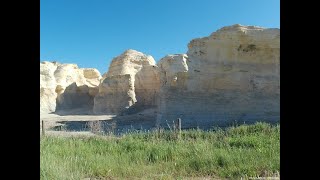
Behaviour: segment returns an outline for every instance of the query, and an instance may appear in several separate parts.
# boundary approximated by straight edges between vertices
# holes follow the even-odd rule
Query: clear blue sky
[[[189,41],[195,38],[207,36],[221,27],[235,24],[252,25],[273,28],[280,28],[280,0],[40,0],[40,61],[57,61],[63,63],[76,63],[80,67],[90,67],[97,68],[102,74],[106,72],[113,57],[117,56],[127,49],[134,49],[153,56],[157,61],[168,54],[187,53],[187,45]]]

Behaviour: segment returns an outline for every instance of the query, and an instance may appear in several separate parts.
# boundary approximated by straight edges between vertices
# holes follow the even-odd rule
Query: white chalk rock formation
[[[55,91],[56,89],[56,81],[54,75],[54,73],[56,69],[57,68],[56,63],[44,62],[40,64],[40,113],[43,113],[54,112],[56,108],[56,99],[57,95]]]
[[[186,62],[188,57],[186,54],[177,54],[173,55],[168,55],[160,60],[158,63],[161,73],[161,82],[162,86],[166,86],[167,87],[171,86],[173,87],[177,85],[178,72],[179,73],[189,72],[188,71],[188,66]],[[164,89],[166,88],[161,88]]]
[[[113,114],[117,114],[122,113],[126,111],[137,102],[142,105],[147,104],[151,104],[153,100],[151,98],[147,98],[148,94],[153,94],[148,92],[150,90],[158,89],[157,87],[153,87],[155,82],[150,82],[150,79],[156,79],[157,73],[156,68],[155,61],[152,56],[143,54],[142,53],[131,49],[126,51],[119,56],[113,59],[107,73],[103,75],[103,79],[99,87],[99,93],[95,96],[94,103],[94,113],[99,114],[104,113]],[[146,92],[145,96],[140,93]],[[136,97],[138,93],[138,101]],[[136,90],[138,91],[136,95]]]
[[[136,73],[135,78],[135,92],[137,101],[134,107],[138,110],[148,109],[151,108],[155,108],[158,104],[157,99],[158,101],[158,95],[160,88],[160,77],[159,68],[155,65],[146,65],[138,72]]]
[[[179,58],[167,57],[163,58],[157,65],[162,69],[161,74],[164,83],[161,87],[157,120],[159,124],[165,126],[165,120],[173,120],[180,117],[182,118],[183,126],[188,127],[206,126],[230,123],[235,120],[239,122],[246,121],[246,122],[262,120],[273,121],[279,120],[280,109],[279,105],[280,99],[280,29],[269,29],[253,26],[232,25],[221,29],[207,37],[194,39],[188,45],[188,49],[187,56],[181,54]]]
[[[149,55],[144,54],[135,50],[129,49],[120,55],[114,58],[111,63],[108,71],[105,75],[105,77],[116,75],[123,75],[127,74],[134,75],[138,72],[140,71],[143,66],[153,65],[157,64],[156,63],[153,57]]]
[[[40,113],[46,113],[55,112],[61,110],[80,108],[85,108],[92,109],[93,105],[93,100],[94,96],[98,93],[98,87],[101,77],[100,73],[96,69],[88,68],[80,68],[75,64],[60,64],[55,62],[53,63],[45,61],[40,63]]]
[[[93,109],[95,114],[117,114],[127,109],[135,103],[136,101],[134,90],[134,77],[129,74],[125,74],[123,75],[115,75],[104,78],[99,87],[99,91],[97,95],[94,99],[94,107]]]
[[[266,121],[272,122],[279,121],[280,109],[280,29],[272,28],[265,28],[254,26],[245,26],[237,24],[219,29],[207,37],[193,39],[188,45],[188,52],[184,54],[178,54],[168,55],[160,60],[157,65],[153,57],[134,50],[128,50],[113,59],[108,71],[102,78],[98,70],[89,68],[80,69],[74,64],[63,64],[44,62],[40,64],[40,112],[50,112],[81,107],[93,110],[94,114],[127,114],[156,109],[156,124],[167,128],[167,123],[178,118],[182,118],[182,127],[196,127],[209,128],[214,125],[226,125],[235,122],[241,123],[245,122]]]
[[[84,77],[86,81],[86,83],[85,83],[89,88],[88,92],[90,96],[94,97],[95,96],[98,94],[100,81],[102,77],[101,77],[100,73],[97,69],[91,68],[81,68],[81,69],[83,72]]]

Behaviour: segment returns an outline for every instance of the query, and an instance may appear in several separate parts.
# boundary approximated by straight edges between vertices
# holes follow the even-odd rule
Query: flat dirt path
[[[67,115],[47,114],[41,114],[40,117],[40,134],[42,131],[42,121],[44,122],[44,126],[45,132],[46,135],[65,136],[80,136],[84,135],[89,136],[95,135],[89,131],[74,131],[62,130],[54,130],[54,128],[62,127],[68,122],[72,123],[73,122],[81,122],[82,120],[83,124],[85,124],[90,121],[112,120],[115,116],[111,115]]]
[[[88,136],[94,135],[88,127],[89,122],[95,122],[100,121],[104,131],[109,131],[112,124],[116,124],[115,132],[118,133],[124,132],[129,129],[152,129],[155,125],[155,114],[153,110],[148,110],[136,114],[119,116],[113,115],[93,115],[87,112],[80,114],[79,111],[67,112],[60,112],[57,114],[52,113],[50,114],[40,114],[40,134],[42,131],[42,120],[44,123],[45,135],[58,135],[67,136],[90,135]]]

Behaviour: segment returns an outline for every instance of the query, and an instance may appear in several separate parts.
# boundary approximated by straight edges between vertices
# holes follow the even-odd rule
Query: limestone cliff
[[[165,125],[165,120],[182,117],[184,127],[203,127],[213,125],[230,123],[235,120],[239,122],[245,121],[250,122],[259,120],[274,121],[279,120],[280,109],[279,105],[280,101],[280,29],[269,29],[253,26],[232,25],[221,29],[207,37],[194,39],[188,45],[187,57],[180,54],[187,60],[175,59],[174,64],[179,64],[178,68],[173,68],[173,65],[169,65],[164,71],[166,84],[161,89],[158,114],[157,120],[160,125]],[[163,64],[161,60],[158,64]]]
[[[214,125],[225,125],[236,121],[240,123],[244,122],[267,121],[272,122],[280,120],[280,29],[272,28],[265,28],[254,26],[244,26],[238,24],[221,28],[207,37],[192,39],[188,45],[188,50],[186,54],[175,54],[166,56],[156,63],[152,56],[133,50],[128,50],[113,59],[107,72],[102,77],[96,69],[80,69],[74,64],[63,64],[44,62],[40,64],[40,112],[53,112],[59,110],[82,107],[92,110],[96,114],[122,114],[135,113],[148,109],[155,109],[156,114],[155,118],[158,125],[166,127],[167,123],[178,118],[182,118],[182,127],[194,127],[209,128]]]
[[[134,75],[141,70],[142,67],[150,65],[155,65],[156,63],[153,57],[149,55],[144,54],[135,50],[129,49],[120,55],[114,58],[111,63],[108,71],[105,76],[106,77],[116,75],[123,75],[127,74]]]
[[[54,112],[56,108],[56,99],[57,95],[55,91],[56,89],[57,84],[54,75],[54,73],[56,69],[57,68],[56,63],[44,62],[40,64],[40,113]]]
[[[111,64],[107,73],[103,75],[103,79],[99,87],[99,92],[94,100],[94,113],[98,114],[105,113],[117,114],[121,113],[128,112],[130,107],[133,108],[137,108],[137,106],[151,105],[155,105],[154,100],[155,93],[159,88],[155,82],[152,82],[153,79],[157,78],[157,68],[155,64],[155,61],[152,56],[143,54],[143,53],[130,49],[126,51],[122,54],[112,60]],[[138,102],[136,106],[132,107],[131,106]],[[137,109],[133,110],[134,113]],[[147,97],[152,96],[154,97]]]
[[[93,97],[97,94],[98,90],[99,81],[101,77],[100,73],[96,69],[88,68],[80,68],[75,64],[67,64],[53,63],[45,61],[45,62],[40,63],[40,113],[46,113],[55,112],[61,110],[81,108],[93,109]]]
[[[149,109],[150,108],[155,108],[158,104],[157,99],[158,101],[158,96],[160,88],[160,79],[159,68],[155,65],[145,65],[135,76],[135,92],[137,101],[135,105],[137,110]]]
[[[174,55],[168,55],[160,60],[158,63],[159,69],[160,67],[161,85],[161,90],[163,90],[169,87],[173,87],[177,86],[177,82],[178,74],[181,73],[188,72],[188,66],[186,62],[188,58],[189,57],[185,54],[176,54]],[[179,81],[180,82],[181,82],[180,78]]]

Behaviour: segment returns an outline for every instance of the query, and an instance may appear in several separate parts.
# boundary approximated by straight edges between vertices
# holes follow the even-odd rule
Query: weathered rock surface
[[[54,75],[54,73],[56,69],[57,68],[56,63],[44,62],[40,64],[40,113],[54,112],[56,108],[56,99],[57,95],[55,91],[56,89],[56,81]]]
[[[107,73],[104,77],[106,77],[116,75],[123,75],[127,74],[134,75],[141,70],[142,67],[150,65],[156,65],[156,63],[153,57],[149,55],[146,55],[142,53],[135,50],[129,49],[120,55],[114,58],[111,63],[109,69]]]
[[[279,72],[280,66],[280,29],[268,29],[252,26],[232,25],[234,26],[225,27],[212,34],[208,37],[194,39],[188,45],[187,57],[183,55],[186,60],[174,59],[174,64],[179,66],[168,65],[164,66],[165,82],[161,89],[158,114],[157,120],[160,125],[165,125],[165,120],[173,120],[180,117],[183,118],[183,127],[204,127],[213,125],[230,123],[235,120],[239,122],[244,121],[248,122],[262,120],[271,121],[275,121],[279,120],[280,108],[280,76]],[[161,67],[162,61],[159,61],[159,67]]]
[[[119,114],[130,111],[129,109],[131,106],[132,112],[138,111],[138,109],[134,109],[133,105],[137,102],[142,106],[147,105],[155,104],[153,98],[154,98],[154,89],[158,90],[157,83],[151,81],[155,79],[157,75],[155,61],[152,56],[143,54],[144,53],[129,49],[119,56],[114,58],[111,63],[109,70],[103,77],[104,78],[101,83],[99,87],[99,91],[98,95],[94,98],[94,113],[99,114],[104,113]],[[138,101],[137,101],[136,96],[138,96]],[[142,93],[146,93],[143,96]],[[153,97],[148,97],[152,95]]]
[[[95,96],[94,101],[94,113],[97,114],[104,114],[102,113],[111,114],[117,114],[124,111],[134,104],[136,101],[134,90],[134,81],[133,77],[129,74],[126,74],[122,75],[115,75],[106,77],[101,83],[99,87],[99,92],[97,96]]]
[[[167,55],[156,64],[152,56],[133,50],[128,50],[113,59],[108,71],[102,77],[96,69],[80,69],[74,64],[61,64],[45,62],[40,63],[40,96],[41,112],[52,112],[66,109],[83,107],[92,110],[96,114],[113,114],[117,115],[138,113],[140,116],[145,110],[154,123],[166,128],[167,123],[178,118],[182,118],[182,127],[194,127],[209,128],[215,125],[226,125],[236,121],[240,123],[244,122],[266,121],[273,122],[280,121],[280,29],[251,26],[234,25],[222,28],[207,37],[193,39],[188,45],[188,53]],[[155,118],[152,119],[154,112],[156,112]]]
[[[180,73],[184,73],[188,72],[188,66],[186,62],[188,57],[186,54],[176,54],[174,55],[168,55],[160,60],[158,64],[159,67],[161,72],[161,78],[162,90],[166,89],[166,87],[173,87],[177,86],[177,82],[178,74]],[[181,82],[180,78],[179,81],[180,82]]]
[[[144,109],[155,108],[157,107],[158,103],[158,96],[160,88],[160,77],[159,68],[155,65],[146,65],[138,72],[136,73],[135,78],[135,92],[137,101],[135,105],[136,110],[139,111]]]
[[[47,62],[40,63],[40,112],[43,113],[58,112],[56,111],[62,110],[78,108],[86,108],[92,110],[93,106],[93,100],[94,96],[98,93],[98,86],[100,82],[101,76],[99,72],[95,69],[89,68],[80,68],[75,64],[63,64]]]

